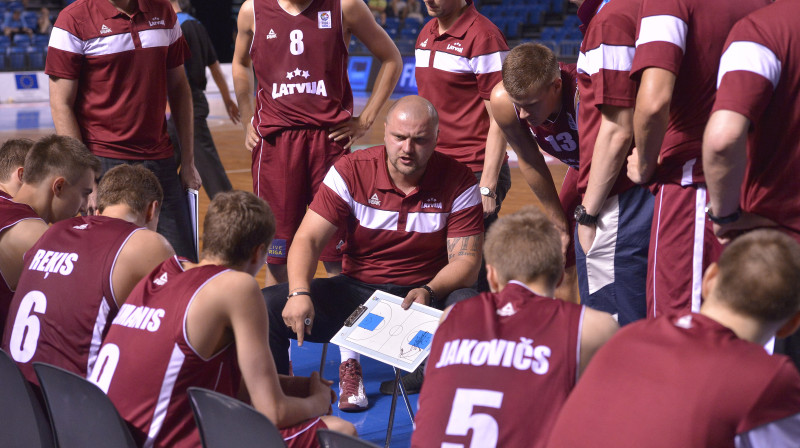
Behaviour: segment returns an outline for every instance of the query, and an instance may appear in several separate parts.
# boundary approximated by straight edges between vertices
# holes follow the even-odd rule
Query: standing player
[[[641,0],[615,0],[607,3],[593,0],[582,4],[578,12],[583,18],[590,17],[577,65],[580,98],[578,123],[580,138],[580,163],[578,189],[582,196],[582,203],[573,211],[577,224],[576,252],[579,286],[582,302],[588,306],[615,314],[622,325],[645,317],[646,305],[645,291],[647,260],[646,256],[652,218],[653,197],[649,192],[633,184],[625,175],[625,162],[633,141],[633,110],[636,88],[635,83],[628,78],[635,49],[636,16]]]
[[[53,224],[25,255],[24,268],[9,310],[9,316],[2,341],[2,348],[10,354],[29,381],[39,384],[31,364],[38,362],[53,364],[85,377],[90,373],[108,326],[136,283],[174,253],[167,240],[155,232],[163,193],[157,178],[143,166],[120,165],[108,171],[98,186],[97,201],[99,216],[76,217]]]
[[[440,129],[437,150],[467,165],[478,179],[484,213],[484,228],[488,229],[496,219],[502,202],[511,186],[510,170],[507,163],[506,144],[502,131],[492,117],[490,106],[492,88],[502,80],[501,65],[509,49],[502,32],[490,21],[478,12],[471,0],[430,0],[425,2],[428,13],[433,18],[422,29],[417,39],[415,49],[415,74],[419,95],[432,102],[440,116]],[[488,291],[483,268],[478,281],[478,290]]]
[[[157,231],[165,236],[179,255],[195,260],[196,255],[185,188],[200,189],[201,180],[194,166],[192,100],[183,65],[188,49],[175,14],[169,4],[162,0],[76,0],[60,12],[51,34],[47,55],[45,73],[50,76],[50,104],[56,132],[82,140],[90,150],[100,158],[103,172],[119,164],[141,163],[158,177],[164,192],[164,201]],[[179,174],[166,128],[165,110],[168,103],[179,134],[182,166]]]
[[[22,178],[24,163],[27,154],[34,142],[28,139],[8,139],[0,148],[0,195],[9,198],[13,197],[18,191],[22,184]]]
[[[561,406],[580,375],[597,349],[614,334],[619,325],[608,314],[553,298],[556,286],[563,273],[563,258],[560,233],[542,212],[531,206],[510,216],[500,218],[487,233],[485,248],[488,281],[493,291],[460,302],[446,309],[433,340],[412,441],[414,448],[447,445],[493,447],[513,446],[542,447]],[[525,393],[518,393],[521,385],[525,387]]]
[[[27,154],[23,171],[23,182],[13,200],[5,195],[0,195],[0,274],[2,278],[0,285],[0,327],[4,326],[7,319],[7,313],[21,274],[24,268],[23,256],[48,229],[47,223],[52,223],[73,217],[77,213],[84,210],[95,183],[94,179],[100,171],[100,162],[81,142],[71,137],[52,135],[38,140]]]
[[[286,259],[294,235],[327,170],[368,130],[396,84],[402,65],[399,51],[386,33],[374,20],[366,4],[361,0],[248,0],[241,7],[238,19],[238,31],[232,68],[235,89],[245,131],[245,147],[252,152],[252,169],[254,192],[267,201],[276,215],[278,229],[269,250],[267,285],[287,282]],[[353,98],[347,75],[347,49],[351,34],[359,39],[382,64],[371,95],[360,117],[353,117]],[[321,257],[330,276],[341,271],[341,248],[343,241],[341,235],[333,238]],[[253,68],[259,88],[253,108]]]
[[[575,107],[577,96],[576,65],[559,63],[553,52],[541,44],[524,43],[511,50],[503,63],[503,81],[493,88],[491,103],[493,116],[520,160],[521,172],[561,234],[562,244],[565,248],[565,276],[557,292],[558,297],[578,304],[579,297],[575,289],[576,279],[575,254],[573,236],[575,224],[573,214],[575,207],[581,203],[577,190],[577,171],[579,167],[578,134]],[[541,153],[540,148],[569,166],[559,194],[549,169]]]
[[[800,374],[784,355],[769,356],[762,346],[777,333],[784,336],[795,331],[800,323],[800,246],[788,236],[773,230],[758,230],[737,239],[706,272],[702,285],[704,301],[698,314],[690,312],[638,322],[620,330],[594,357],[589,367],[564,405],[552,432],[548,446],[556,448],[579,447],[681,447],[692,448],[715,447],[797,447],[800,433]]]
[[[316,446],[316,429],[326,427],[354,434],[353,425],[335,417],[318,417],[329,412],[333,392],[315,371],[310,378],[288,378],[277,375],[268,345],[269,324],[264,303],[254,276],[264,264],[270,239],[274,233],[274,219],[266,203],[250,193],[234,191],[220,193],[211,202],[204,222],[203,253],[199,264],[169,258],[138,283],[112,323],[99,354],[90,379],[106,392],[123,417],[133,428],[137,443],[156,447],[199,446],[200,442],[187,395],[188,387],[203,387],[236,397],[242,378],[255,408],[266,415],[281,431],[291,447]]]
[[[706,221],[705,207],[707,202],[701,157],[703,131],[709,117],[714,100],[716,79],[725,38],[733,25],[748,13],[767,4],[769,0],[735,0],[720,2],[701,0],[643,0],[639,19],[635,56],[630,76],[640,81],[634,117],[635,148],[629,159],[629,177],[636,183],[653,183],[656,196],[648,257],[647,280],[647,316],[651,318],[663,314],[681,313],[687,310],[698,311],[701,299],[701,284],[704,267],[719,255],[721,247],[713,236],[710,223]],[[710,216],[723,216],[713,212]]]
[[[800,37],[799,29],[790,22],[800,13],[800,3],[796,1],[782,1],[752,13],[738,22],[729,35],[720,64],[717,92],[713,112],[706,128],[703,144],[703,164],[709,195],[709,209],[715,216],[714,231],[719,238],[730,239],[745,231],[765,225],[775,226],[800,242],[800,205],[797,200],[798,181],[796,174],[800,169],[800,105],[792,94],[800,89],[800,55],[790,44]],[[791,353],[796,365],[800,366],[796,335],[787,340],[787,353]]]

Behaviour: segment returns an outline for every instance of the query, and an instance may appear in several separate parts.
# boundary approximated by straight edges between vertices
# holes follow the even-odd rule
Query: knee
[[[345,420],[338,417],[326,416],[322,418],[328,428],[329,429],[341,433],[354,437],[358,437],[357,430],[353,424]]]

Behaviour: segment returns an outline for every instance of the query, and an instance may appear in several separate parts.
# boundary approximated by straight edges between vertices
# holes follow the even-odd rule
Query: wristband
[[[423,285],[419,288],[425,289],[429,294],[431,301],[431,303],[436,300],[436,295],[432,289],[432,288],[427,285]]]
[[[287,299],[289,299],[296,296],[300,296],[303,295],[311,297],[311,293],[308,291],[295,291],[297,292],[290,293],[287,297]]]
[[[718,217],[713,214],[711,208],[707,205],[705,209],[706,215],[708,216],[709,220],[716,224],[721,225],[728,224],[737,221],[741,217],[742,211],[738,206],[736,211],[726,216]]]

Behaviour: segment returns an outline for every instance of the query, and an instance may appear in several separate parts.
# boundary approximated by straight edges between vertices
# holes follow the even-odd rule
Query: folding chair
[[[39,380],[44,395],[52,426],[59,448],[81,448],[100,445],[124,448],[133,448],[137,447],[128,428],[107,396],[96,385],[73,373],[57,367],[43,363],[34,363],[34,369]]]
[[[347,435],[334,431],[326,429],[317,429],[317,437],[321,448],[378,448],[378,445]]]
[[[282,435],[272,422],[260,412],[242,402],[228,396],[206,389],[191,386],[188,390],[191,405],[204,448],[224,448],[231,447],[244,448],[257,447],[261,448],[286,447]]]
[[[50,448],[54,447],[53,435],[46,414],[32,388],[9,355],[4,351],[0,350],[0,434],[2,434],[2,446],[10,448],[20,448],[35,447]]]

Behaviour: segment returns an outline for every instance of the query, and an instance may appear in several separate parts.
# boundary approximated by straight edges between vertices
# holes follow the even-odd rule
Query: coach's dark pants
[[[328,342],[343,326],[344,322],[357,307],[365,303],[370,296],[378,289],[391,294],[403,297],[416,286],[401,286],[389,284],[367,284],[343,275],[339,275],[332,278],[320,278],[312,280],[311,287],[312,300],[314,308],[314,318],[311,334],[304,337],[305,341],[323,343]],[[269,317],[269,336],[270,348],[279,374],[289,374],[289,355],[290,339],[296,339],[296,335],[283,321],[282,312],[287,302],[288,284],[284,283],[262,289],[262,293],[265,299]],[[453,292],[443,301],[431,305],[440,309],[478,294],[476,290],[465,288]]]

